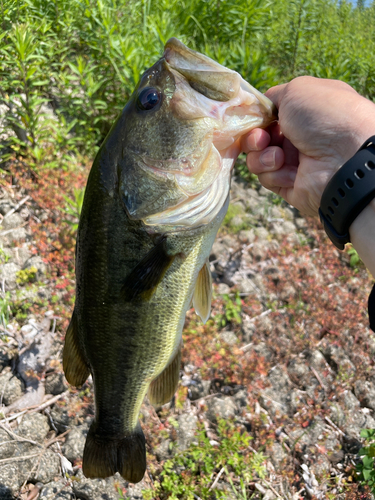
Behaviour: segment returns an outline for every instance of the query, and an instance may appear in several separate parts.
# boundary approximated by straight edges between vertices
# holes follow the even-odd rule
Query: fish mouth
[[[227,102],[239,95],[243,91],[249,93],[257,98],[261,109],[262,117],[269,117],[269,123],[277,120],[278,116],[278,112],[276,107],[269,99],[243,79],[238,73],[225,67],[208,57],[189,48],[176,38],[172,37],[166,42],[163,56],[170,68],[178,72],[186,78],[192,88],[201,94],[210,99],[221,102]]]
[[[174,81],[173,93],[168,94],[165,102],[175,122],[180,124],[179,130],[189,130],[187,137],[201,137],[200,141],[186,142],[172,157],[158,159],[147,153],[132,152],[137,159],[138,172],[143,171],[150,183],[155,181],[159,186],[166,185],[173,193],[173,197],[166,196],[160,201],[143,202],[140,198],[135,201],[128,201],[130,216],[142,220],[149,232],[160,231],[166,232],[189,228],[194,228],[210,223],[220,213],[228,198],[232,168],[241,150],[240,137],[257,127],[265,128],[277,119],[277,110],[270,100],[244,80],[238,73],[225,67],[206,56],[188,48],[176,38],[170,38],[166,44],[163,56],[156,65],[166,71]]]

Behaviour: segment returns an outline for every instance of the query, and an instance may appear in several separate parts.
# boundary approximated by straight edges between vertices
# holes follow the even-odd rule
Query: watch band
[[[375,136],[372,136],[364,143],[354,156],[343,165],[334,175],[327,184],[322,196],[319,210],[319,214],[321,221],[328,236],[334,245],[342,251],[346,243],[350,242],[349,227],[362,210],[366,207],[375,196]]]

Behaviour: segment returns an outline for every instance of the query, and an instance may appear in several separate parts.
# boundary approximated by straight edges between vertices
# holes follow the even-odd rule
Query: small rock
[[[256,235],[259,242],[266,241],[268,241],[270,238],[270,234],[268,230],[266,228],[262,227],[259,227],[255,228],[255,235]]]
[[[14,213],[4,218],[2,222],[2,230],[7,230],[16,228],[20,226],[24,223],[24,219],[17,213]]]
[[[190,400],[194,401],[203,397],[207,396],[209,393],[210,388],[211,384],[211,381],[207,380],[202,380],[194,378],[190,382],[188,386],[188,395]]]
[[[16,288],[17,284],[17,272],[21,270],[21,267],[13,262],[8,262],[2,266],[2,277],[5,281],[5,286],[7,290],[13,290]]]
[[[8,406],[16,401],[23,395],[24,385],[23,381],[22,381],[10,371],[3,371],[0,375],[0,394],[2,402],[7,406]]]
[[[220,333],[220,337],[223,342],[229,345],[235,345],[238,341],[238,339],[234,332],[225,330],[221,332]]]
[[[225,283],[219,283],[217,287],[217,293],[220,295],[229,294],[230,292],[230,287]]]
[[[260,357],[263,357],[266,361],[270,362],[272,359],[274,355],[273,351],[268,347],[266,343],[262,342],[260,342],[260,343],[254,346],[253,349],[256,354]]]
[[[315,456],[313,463],[310,466],[310,470],[313,472],[315,476],[322,479],[326,477],[330,470],[331,466],[330,462],[327,456],[322,454]]]
[[[243,340],[246,344],[247,343],[251,342],[253,336],[256,330],[255,323],[248,316],[244,316],[241,327]]]
[[[73,493],[81,500],[118,500],[119,496],[117,486],[126,488],[128,483],[124,481],[118,473],[111,477],[104,480],[102,479],[88,479],[84,477],[81,469],[78,471],[73,482]],[[133,500],[138,496],[132,496]],[[145,488],[144,482],[142,487]],[[125,498],[128,498],[127,494]]]
[[[280,443],[274,441],[270,449],[271,450],[267,450],[267,455],[269,455],[273,464],[276,468],[276,472],[282,465],[284,461],[288,456],[283,447]]]
[[[48,394],[56,395],[60,394],[65,391],[68,387],[66,380],[63,374],[64,373],[54,373],[46,377],[45,386],[45,392]]]
[[[208,408],[207,415],[212,422],[216,422],[218,418],[227,419],[231,418],[235,416],[237,412],[237,407],[232,397],[228,396],[222,397],[217,396],[207,400],[207,404]]]
[[[69,413],[69,409],[66,407],[61,407],[56,404],[52,410],[51,409],[50,416],[54,425],[58,430],[61,433],[65,432],[68,428],[77,425],[77,420],[71,417]]]
[[[307,226],[307,222],[306,219],[299,217],[294,220],[295,224],[296,225],[298,229],[302,229],[306,227]]]
[[[309,380],[310,374],[312,373],[307,364],[306,359],[299,357],[295,357],[297,358],[292,359],[289,364],[287,368],[288,373],[292,381],[297,384],[303,389],[306,385]]]
[[[47,435],[50,429],[49,424],[48,417],[40,413],[34,412],[36,413],[25,414],[22,418],[21,422],[18,426],[16,432],[21,436],[28,439],[39,442],[41,443]]]
[[[20,474],[24,476],[24,478],[28,477],[27,475],[32,471],[29,477],[33,480],[44,484],[52,481],[54,477],[59,475],[60,471],[60,460],[59,456],[55,453],[49,450],[47,450],[42,456],[38,467],[34,467],[36,466],[35,460],[31,459],[30,463],[26,467],[26,463],[27,462],[20,462]],[[25,464],[25,465],[22,469],[22,464]]]
[[[71,500],[73,497],[73,492],[67,480],[60,480],[44,485],[38,500]]]
[[[361,403],[363,407],[364,406],[375,410],[375,384],[372,382],[360,380],[357,380],[354,385],[354,391],[355,395]]]
[[[74,461],[83,457],[83,452],[88,431],[88,427],[87,424],[75,426],[68,434],[63,448],[64,455],[70,462],[74,463]]]
[[[174,453],[174,451],[171,439],[164,439],[155,449],[155,453],[156,457],[159,462],[164,461],[170,458]]]
[[[36,279],[39,280],[48,272],[48,266],[46,265],[41,257],[36,255],[29,258],[25,263],[23,267],[23,269],[27,269],[33,267],[37,269],[37,272]]]
[[[238,235],[241,242],[249,244],[254,242],[256,238],[255,232],[254,229],[244,229],[246,230],[241,230]]]
[[[187,449],[194,440],[195,438],[195,433],[197,426],[198,419],[196,415],[190,414],[182,414],[177,419],[179,426],[177,432],[177,442],[179,449],[183,451]]]
[[[247,390],[245,389],[241,389],[233,395],[233,399],[239,409],[246,408],[248,404],[248,397]]]
[[[0,491],[1,493],[3,488],[8,496],[9,492],[16,493],[21,485],[23,483],[19,481],[19,471],[17,462],[12,463],[7,463],[2,465],[0,469]],[[13,495],[11,498],[13,499]]]

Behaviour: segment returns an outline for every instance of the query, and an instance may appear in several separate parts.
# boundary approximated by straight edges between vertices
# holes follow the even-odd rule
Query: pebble
[[[10,371],[3,371],[0,375],[0,395],[2,395],[2,403],[7,406],[13,403],[19,399],[23,394],[24,389],[24,385],[23,381],[16,376]]]
[[[78,459],[82,459],[85,444],[88,431],[87,423],[73,427],[68,434],[65,442],[63,448],[64,456],[72,463]]]
[[[47,435],[50,429],[48,417],[40,413],[36,412],[23,415],[21,421],[18,426],[16,432],[21,436],[28,439],[39,442],[41,443]]]

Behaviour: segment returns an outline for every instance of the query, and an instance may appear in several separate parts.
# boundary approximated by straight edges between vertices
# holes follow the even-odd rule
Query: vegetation
[[[186,452],[177,454],[173,458],[166,461],[158,480],[154,484],[154,488],[143,492],[145,499],[152,500],[157,493],[159,499],[180,500],[194,500],[197,496],[203,500],[213,498],[213,490],[215,490],[214,498],[225,499],[231,494],[233,498],[245,500],[251,497],[245,485],[252,481],[266,478],[265,458],[262,453],[249,452],[249,448],[251,437],[246,433],[239,432],[234,424],[220,419],[217,430],[218,441],[208,439],[203,425],[196,437],[197,442],[191,445]],[[214,487],[218,482],[213,480],[215,476],[222,479],[226,478],[231,486],[232,491],[222,490]]]
[[[2,0],[0,7],[0,124],[0,139],[9,139],[1,144],[4,159],[20,153],[28,156],[29,164],[34,170],[42,166],[64,168],[75,162],[72,153],[85,154],[92,158],[115,118],[124,105],[143,71],[159,57],[167,38],[177,36],[191,47],[206,53],[223,64],[238,71],[260,90],[302,74],[341,79],[348,82],[364,95],[372,99],[375,94],[375,71],[372,63],[375,44],[373,33],[375,18],[375,5],[355,7],[345,0],[338,2],[322,0],[277,0],[265,2],[261,0],[134,0],[56,0],[49,2],[38,0]]]
[[[361,457],[361,461],[356,467],[361,483],[368,486],[373,494],[375,494],[375,470],[374,466],[375,448],[375,429],[363,429],[361,433],[361,437],[365,439],[365,446],[359,450],[359,454]]]

